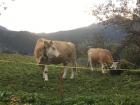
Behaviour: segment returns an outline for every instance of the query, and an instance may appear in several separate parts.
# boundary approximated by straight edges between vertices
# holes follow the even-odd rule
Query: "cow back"
[[[91,58],[92,62],[100,63],[100,62],[108,64],[112,64],[113,62],[112,55],[110,51],[106,49],[98,48],[90,48],[88,51],[88,56]]]

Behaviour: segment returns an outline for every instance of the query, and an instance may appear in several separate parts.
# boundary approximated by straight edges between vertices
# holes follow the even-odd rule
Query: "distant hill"
[[[0,30],[8,31],[8,29],[2,26],[0,26]]]
[[[67,31],[62,31],[54,33],[47,34],[47,36],[48,38],[64,40],[69,40],[79,42],[86,40],[91,40],[95,38],[93,37],[99,34],[102,35],[110,41],[112,42],[116,42],[118,43],[123,39],[126,34],[127,36],[126,30],[125,32],[125,27],[126,29],[128,25],[131,21],[132,20],[119,16],[114,16],[114,18],[112,18],[106,21],[96,24],[92,24],[86,27],[76,29]],[[44,35],[46,34],[42,35],[40,36],[46,36]],[[122,22],[124,24],[123,25],[121,24]],[[125,23],[126,23],[125,26],[124,23]]]
[[[20,32],[15,31],[11,31],[1,26],[0,27],[0,52],[9,52],[25,54],[31,55],[33,54],[33,50],[37,39],[44,37],[44,38],[51,39],[60,40],[71,41],[75,43],[81,45],[79,44],[84,44],[84,47],[87,47],[89,42],[95,41],[95,37],[99,35],[103,36],[106,39],[112,43],[120,43],[120,42],[124,37],[124,36],[128,34],[123,30],[121,26],[112,24],[106,26],[102,24],[104,23],[100,23],[98,24],[93,24],[87,27],[80,28],[72,30],[67,31],[63,31],[52,33],[47,33],[49,34],[44,33],[36,34],[24,31],[18,31]],[[122,20],[120,19],[116,18],[119,20]]]
[[[81,41],[90,40],[94,39],[94,36],[99,35],[99,34],[104,36],[107,39],[112,42],[117,42],[118,44],[127,33],[122,30],[121,29],[119,26],[110,25],[109,27],[105,26],[101,23],[99,24],[93,24],[87,27],[85,27],[73,30],[66,31],[62,31],[54,33],[47,34],[47,37],[53,39],[66,40],[71,41],[78,42],[80,43]],[[44,36],[46,35],[42,35],[40,36]]]
[[[33,52],[33,50],[35,43],[39,36],[37,36],[29,32],[24,32],[26,31],[21,32],[11,31],[0,30],[0,51],[3,52],[12,53],[10,52],[14,53],[18,53],[31,55]]]

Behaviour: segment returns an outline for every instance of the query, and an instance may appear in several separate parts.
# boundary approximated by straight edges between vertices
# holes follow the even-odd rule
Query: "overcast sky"
[[[90,8],[95,4],[102,3],[106,0],[16,0],[13,2],[12,2],[9,0],[8,4],[7,2],[8,8],[6,11],[3,11],[1,16],[0,17],[0,25],[5,27],[11,30],[15,30],[18,31],[20,30],[24,31],[37,32],[47,32],[45,33],[53,32],[57,31],[68,30],[81,27],[87,26],[93,23],[96,23],[97,21],[94,17],[89,14]]]
[[[6,5],[8,5],[8,9],[5,11],[3,11],[1,16],[0,17],[0,25],[1,25],[8,28],[8,29],[20,31],[18,30],[25,30],[33,32],[46,32],[46,33],[64,30],[67,30],[76,28],[86,26],[94,22],[95,20],[92,16],[88,14],[90,8],[95,1],[96,0],[16,0],[13,2],[9,1]]]

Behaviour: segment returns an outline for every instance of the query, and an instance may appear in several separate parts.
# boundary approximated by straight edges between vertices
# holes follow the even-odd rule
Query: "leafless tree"
[[[135,1],[133,0],[106,0],[106,3],[103,3],[99,5],[94,5],[91,11],[92,11],[92,15],[94,15],[99,21],[103,21],[104,20],[109,19],[116,15],[120,15],[126,17],[133,18],[133,15],[137,15],[140,16],[140,0]],[[132,3],[133,5],[133,6],[131,5]]]
[[[3,11],[7,10],[8,6],[8,2],[14,1],[16,0],[0,0],[0,15],[1,15]]]

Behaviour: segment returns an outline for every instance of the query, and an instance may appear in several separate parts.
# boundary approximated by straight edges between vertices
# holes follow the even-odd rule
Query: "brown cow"
[[[48,81],[48,66],[46,65],[52,64],[61,64],[61,63],[65,66],[69,65],[67,64],[73,64],[71,65],[75,67],[73,70],[72,68],[71,77],[69,78],[73,79],[75,74],[76,68],[76,52],[75,45],[71,42],[59,41],[55,41],[43,39],[39,39],[36,44],[34,52],[34,55],[36,59],[36,62],[39,64],[45,64],[45,65],[41,65],[42,69],[44,69],[43,74],[43,79],[44,77],[45,81]],[[64,70],[62,78],[65,78],[67,73],[67,67],[64,67]]]
[[[109,68],[112,64],[112,69],[114,67],[112,55],[110,51],[106,49],[98,48],[90,48],[87,53],[88,53],[88,66],[90,64],[91,69],[93,72],[93,68],[92,64],[95,63],[93,64],[97,63],[101,65],[102,73],[106,73],[107,71],[107,69],[105,69],[106,67]]]

